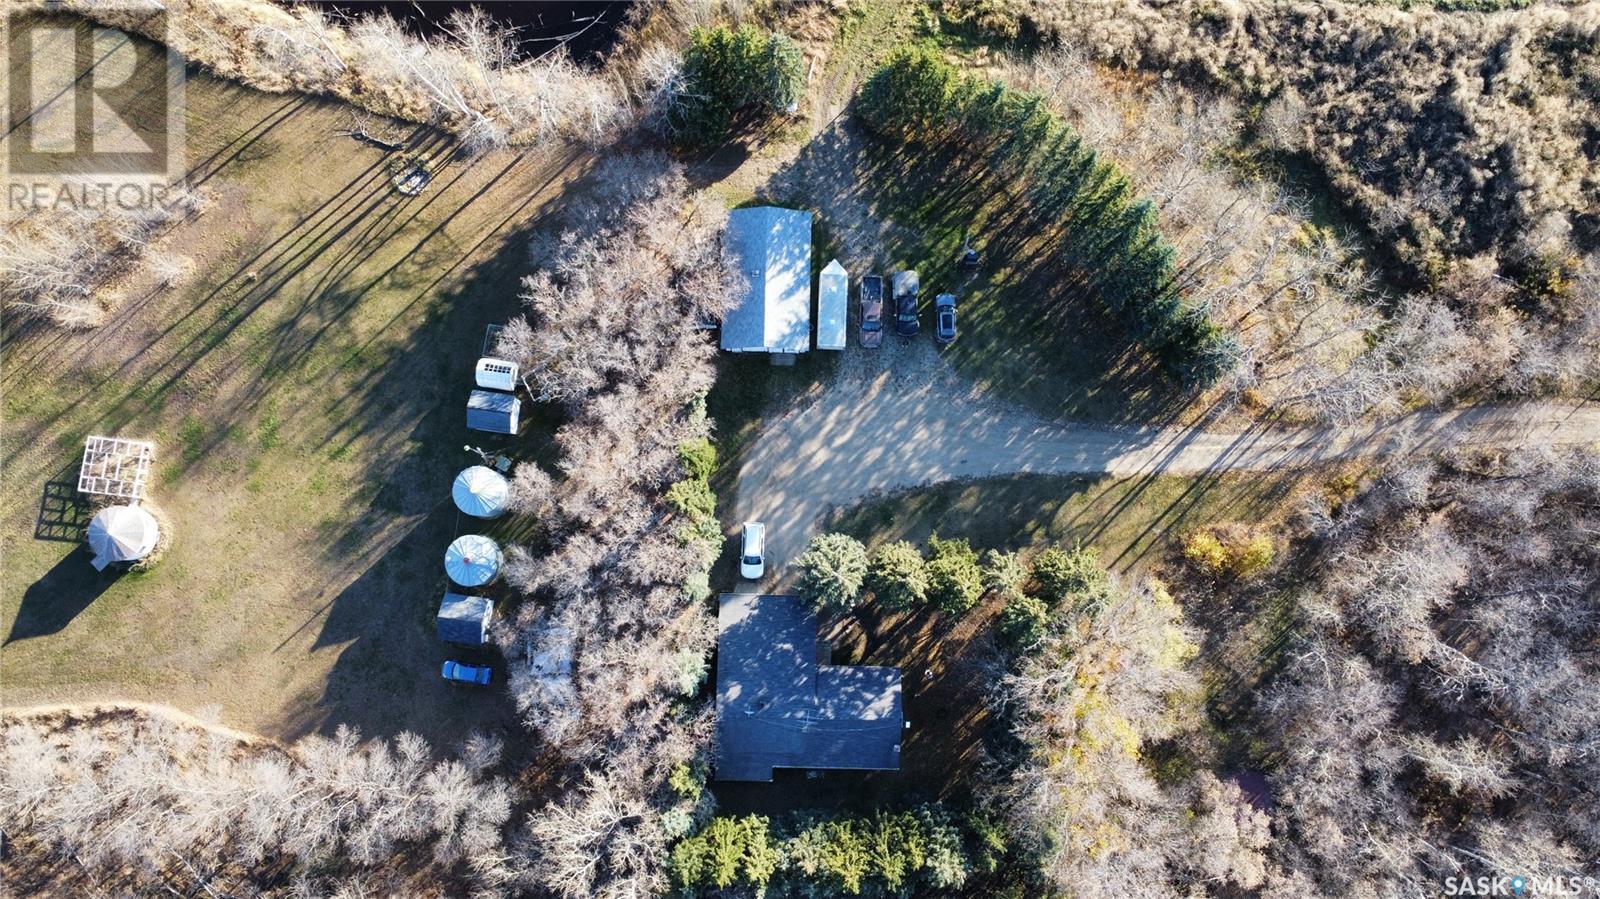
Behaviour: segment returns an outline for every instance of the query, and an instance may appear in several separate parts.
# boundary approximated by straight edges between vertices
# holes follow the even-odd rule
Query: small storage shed
[[[503,434],[517,434],[520,424],[520,400],[512,394],[483,390],[472,390],[467,406],[467,426],[471,429]]]
[[[847,342],[848,298],[849,276],[847,271],[838,260],[834,259],[824,268],[819,277],[818,300],[818,318],[816,343],[817,349],[843,350]]]
[[[482,645],[487,642],[489,625],[493,614],[493,606],[490,600],[483,597],[446,593],[441,602],[436,619],[437,639],[446,642],[474,646]]]
[[[452,498],[459,511],[474,517],[489,519],[498,517],[504,513],[509,496],[509,483],[505,476],[485,466],[477,465],[464,469],[455,480],[452,487]]]
[[[477,361],[475,373],[475,382],[477,387],[490,390],[514,392],[517,386],[519,372],[516,363],[492,357],[483,357]]]
[[[133,505],[114,505],[103,509],[92,518],[87,531],[87,541],[94,555],[91,562],[96,571],[103,571],[109,564],[138,561],[151,553],[159,540],[159,527],[157,521],[148,511]]]

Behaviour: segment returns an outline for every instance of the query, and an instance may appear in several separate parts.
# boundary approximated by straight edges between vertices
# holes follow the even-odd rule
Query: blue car
[[[489,685],[491,677],[491,668],[487,666],[473,666],[451,660],[443,662],[442,675],[445,680],[450,682],[480,685]]]

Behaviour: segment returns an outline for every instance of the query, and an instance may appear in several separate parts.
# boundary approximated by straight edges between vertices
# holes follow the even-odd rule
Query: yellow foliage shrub
[[[1263,534],[1251,534],[1241,527],[1234,526],[1200,529],[1183,538],[1182,549],[1184,558],[1202,572],[1211,576],[1227,575],[1239,579],[1247,579],[1258,575],[1267,569],[1275,559],[1276,547],[1271,537]]]

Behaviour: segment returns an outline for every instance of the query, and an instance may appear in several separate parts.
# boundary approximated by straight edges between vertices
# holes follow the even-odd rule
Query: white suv
[[[764,560],[765,526],[760,522],[744,522],[742,529],[740,556],[740,574],[743,579],[758,580],[764,576]]]

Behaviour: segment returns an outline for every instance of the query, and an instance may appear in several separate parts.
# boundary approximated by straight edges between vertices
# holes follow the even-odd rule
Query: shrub
[[[807,549],[796,561],[801,571],[799,593],[820,611],[848,611],[857,604],[867,570],[867,555],[864,546],[857,540],[847,535],[836,533],[826,533],[813,538]]]
[[[1242,580],[1251,578],[1266,570],[1274,560],[1276,548],[1272,537],[1262,534],[1252,534],[1242,526],[1232,525],[1223,527],[1200,529],[1183,538],[1182,551],[1184,558],[1198,570],[1211,577],[1227,576]]]
[[[1106,586],[1107,574],[1099,563],[1098,552],[1093,548],[1078,546],[1069,553],[1058,548],[1048,549],[1034,560],[1031,572],[1036,594],[1053,609],[1066,601],[1097,592]]]
[[[686,697],[692,697],[698,692],[709,671],[709,657],[706,653],[692,649],[684,649],[673,653],[670,660],[671,668],[677,692]]]
[[[714,144],[726,138],[740,112],[753,109],[767,115],[788,109],[800,97],[804,78],[801,53],[792,40],[782,34],[769,34],[747,24],[734,31],[724,26],[694,29],[682,63],[682,84],[675,107],[668,114],[668,126],[681,141],[690,145]]]
[[[706,766],[699,762],[684,762],[673,767],[668,779],[668,784],[677,795],[686,802],[695,803],[699,801],[703,793],[708,772]]]
[[[1019,592],[1027,577],[1027,569],[1016,552],[1006,552],[995,549],[988,549],[983,556],[982,567],[984,584],[987,589],[1009,594]]]
[[[913,545],[904,540],[883,545],[872,556],[864,583],[884,608],[901,612],[923,604],[927,601],[928,576],[923,558]]]
[[[880,810],[861,817],[829,816],[802,812],[777,828],[768,819],[756,816],[713,819],[702,831],[681,841],[671,852],[672,879],[690,895],[711,888],[747,887],[759,894],[771,883],[780,895],[896,895],[957,889],[966,881],[970,867],[966,852],[967,836],[955,818],[939,805],[926,805],[904,811]]]
[[[1003,824],[988,814],[979,812],[967,815],[965,819],[965,829],[970,836],[970,850],[968,854],[977,870],[985,874],[992,874],[999,870],[1000,865],[1008,849],[1005,829]]]
[[[1046,634],[1050,619],[1050,608],[1039,598],[1020,593],[1014,593],[1008,597],[997,624],[998,632],[1003,643],[1014,652],[1025,652],[1040,642]]]
[[[977,555],[966,539],[942,540],[935,535],[929,539],[930,558],[926,565],[929,601],[940,609],[952,615],[960,615],[971,609],[983,594],[983,577]]]
[[[1204,573],[1217,576],[1226,569],[1229,554],[1227,548],[1219,538],[1209,530],[1199,530],[1184,538],[1182,550],[1184,558]]]
[[[678,455],[687,477],[691,479],[708,480],[715,469],[717,459],[715,448],[708,438],[698,437],[679,446]]]
[[[697,479],[687,479],[672,484],[666,495],[666,500],[673,509],[697,522],[715,518],[715,497],[706,481]]]
[[[1256,535],[1232,547],[1228,565],[1230,573],[1236,578],[1247,579],[1255,576],[1268,568],[1275,558],[1275,545],[1272,539],[1265,535]]]

